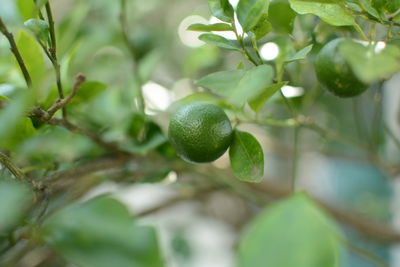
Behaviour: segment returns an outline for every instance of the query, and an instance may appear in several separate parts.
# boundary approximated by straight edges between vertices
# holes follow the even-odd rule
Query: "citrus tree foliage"
[[[340,229],[336,219],[361,233],[381,241],[398,241],[398,234],[389,227],[320,201],[304,193],[296,193],[297,164],[304,148],[328,153],[344,152],[373,164],[389,175],[395,175],[399,167],[398,161],[386,156],[384,149],[388,141],[400,148],[400,143],[382,116],[382,96],[386,82],[400,70],[400,0],[240,0],[235,7],[229,0],[191,1],[215,20],[211,24],[194,23],[186,31],[200,32],[198,39],[206,44],[183,53],[176,47],[175,28],[171,29],[165,17],[174,17],[184,1],[75,1],[75,6],[57,7],[64,12],[54,12],[53,0],[18,0],[13,2],[15,13],[10,16],[0,12],[0,262],[0,266],[21,266],[36,253],[40,254],[38,266],[168,266],[167,253],[160,245],[157,228],[141,224],[141,215],[128,210],[125,204],[108,195],[87,199],[88,192],[105,181],[125,184],[162,182],[173,172],[190,179],[178,179],[176,189],[182,196],[142,215],[154,212],[179,202],[194,199],[203,201],[209,192],[224,191],[244,200],[253,216],[247,216],[235,250],[236,265],[242,267],[331,267],[342,266],[345,251],[352,250],[374,263],[386,266],[382,259],[351,244]],[[146,98],[146,85],[153,79],[160,81],[177,80],[181,75],[192,79],[193,92],[175,101],[167,111],[153,110]],[[196,106],[197,101],[217,111],[226,128],[201,118],[186,127],[175,128],[170,142],[167,133],[169,120],[180,107]],[[273,168],[269,159],[275,143],[281,145],[291,159],[286,168],[289,178],[281,183],[292,187],[277,187],[267,182]],[[218,144],[208,150],[195,144],[212,146],[218,129],[230,129],[220,150]],[[359,103],[374,107],[373,115],[365,120],[359,116]],[[230,166],[222,170],[211,164],[194,163],[214,160],[227,151],[221,160]],[[267,43],[275,44],[280,52],[272,58],[265,57],[265,49]],[[187,146],[201,158],[195,161],[183,151]],[[300,133],[313,133],[303,140]],[[193,139],[191,135],[200,136],[206,140]],[[209,150],[216,155],[201,155]],[[202,128],[201,135],[197,135],[196,128]],[[272,135],[276,140],[264,142]]]

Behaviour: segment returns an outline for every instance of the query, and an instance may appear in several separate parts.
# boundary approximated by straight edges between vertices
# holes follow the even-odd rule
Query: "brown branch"
[[[30,75],[23,59],[19,51],[15,41],[13,35],[7,28],[2,19],[0,17],[0,32],[7,38],[10,45],[10,48],[15,57],[23,75],[25,80],[28,87],[31,87],[32,83],[32,81]]]
[[[206,197],[210,194],[221,189],[221,187],[209,187],[211,188],[207,188],[200,190],[199,190],[191,194],[181,195],[177,196],[166,201],[157,206],[148,209],[138,213],[136,215],[140,217],[143,216],[149,215],[163,210],[185,201],[198,199],[201,198]]]
[[[24,176],[23,172],[17,167],[16,167],[8,156],[1,152],[0,153],[0,163],[4,165],[15,177],[15,178],[19,180],[23,180]]]
[[[65,98],[59,98],[47,111],[46,118],[44,119],[51,119],[57,111],[63,108],[72,101],[73,97],[76,95],[82,84],[86,79],[86,77],[82,74],[78,74],[76,80],[75,84],[69,96]]]

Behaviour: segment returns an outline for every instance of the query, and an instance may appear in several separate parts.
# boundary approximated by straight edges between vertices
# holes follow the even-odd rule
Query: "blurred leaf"
[[[26,20],[33,18],[36,16],[36,7],[34,1],[26,0],[17,0],[17,2],[16,2],[18,10],[23,19]]]
[[[193,24],[189,26],[187,30],[196,31],[206,32],[217,31],[232,31],[233,29],[229,24],[221,23],[212,24],[208,25],[202,24],[196,23],[198,24]]]
[[[155,50],[145,55],[143,59],[140,60],[140,63],[138,67],[138,71],[141,83],[143,84],[147,82],[150,78],[153,72],[157,65],[160,61],[162,57],[162,53],[158,50]]]
[[[239,247],[238,262],[238,267],[256,267],[273,266],[296,267],[339,267],[340,237],[335,226],[312,200],[303,194],[296,194],[288,198],[265,208],[248,226],[242,236]]]
[[[374,8],[371,2],[371,0],[359,0],[359,3],[364,10],[368,12],[367,13],[371,15],[379,20],[381,20],[379,12]]]
[[[160,253],[158,243],[154,229],[150,227],[137,226],[125,206],[116,200],[106,196],[101,196],[83,203],[79,203],[71,205],[57,212],[46,221],[43,227],[43,233],[46,243],[52,247],[67,260],[79,266],[88,267],[103,267],[116,266],[123,267],[164,266]]]
[[[250,182],[255,182],[257,183],[263,181],[264,167],[264,156],[262,148],[256,138],[249,133],[236,130],[235,129],[233,141],[229,149],[229,154],[231,166],[234,174],[238,179],[243,181]],[[249,266],[254,266],[252,265],[246,265]]]
[[[131,122],[128,129],[128,133],[131,138],[128,143],[121,144],[121,149],[128,152],[133,153],[145,154],[150,151],[155,149],[166,142],[167,140],[162,131],[159,125],[147,118],[146,118],[141,114],[134,114],[131,119]]]
[[[47,22],[43,20],[37,19],[30,19],[24,22],[24,26],[33,33],[36,37],[45,42],[47,42],[49,35],[49,26]]]
[[[225,71],[217,72],[210,74],[202,78],[196,82],[197,85],[205,87],[211,90],[212,92],[225,97],[230,96],[231,94],[245,74],[246,72],[243,70],[231,70]]]
[[[27,69],[31,76],[34,90],[35,90],[35,99],[42,99],[47,97],[48,91],[44,90],[41,86],[42,80],[46,74],[46,65],[42,49],[34,37],[29,34],[25,31],[21,30],[18,34],[16,42]]]
[[[214,34],[210,33],[206,33],[199,36],[199,39],[207,43],[215,45],[221,48],[232,50],[240,51],[240,48],[237,43],[231,40],[229,40],[221,36]]]
[[[26,118],[26,113],[32,104],[29,93],[21,93],[18,97],[14,99],[7,105],[5,109],[0,110],[0,147],[6,149],[12,149],[27,138],[35,134],[35,130],[30,119]]]
[[[228,22],[233,22],[234,15],[234,11],[228,0],[208,0],[208,3],[211,14],[215,17],[223,21]]]
[[[313,47],[313,45],[312,44],[305,47],[291,56],[287,56],[285,60],[286,63],[288,63],[305,59],[306,57],[311,51]]]
[[[387,45],[380,51],[373,45],[366,46],[362,44],[354,42],[344,42],[339,48],[349,63],[352,69],[359,79],[366,83],[371,83],[388,78],[395,73],[400,71],[400,48],[393,45]]]
[[[249,106],[251,107],[253,111],[258,112],[260,111],[268,100],[269,99],[278,91],[284,86],[288,83],[286,82],[279,82],[281,83],[274,84],[270,86],[267,87],[261,94],[257,96],[249,102]]]
[[[236,9],[237,15],[238,20],[244,31],[244,32],[248,32],[249,31],[256,26],[259,21],[264,13],[268,14],[268,12],[269,0],[240,0]]]
[[[33,198],[33,192],[25,185],[20,183],[15,180],[4,180],[1,176],[0,179],[0,234],[4,233],[4,232],[9,230],[16,225],[25,213],[27,209]]]
[[[272,30],[272,26],[270,22],[268,20],[268,16],[265,12],[261,17],[257,24],[250,30],[255,34],[256,40],[258,40],[265,36],[267,34]]]
[[[259,65],[261,66],[254,67],[246,71],[242,78],[240,80],[237,85],[228,98],[228,102],[235,105],[240,106],[244,104],[258,95],[266,88],[271,85],[274,73],[274,71],[272,67],[268,65]]]
[[[89,81],[83,83],[77,93],[72,102],[74,104],[78,104],[89,101],[104,91],[107,87],[107,85],[103,83],[96,81]]]
[[[0,96],[0,100],[10,102],[11,101],[8,97],[1,95]]]
[[[291,8],[289,4],[288,0],[275,0],[270,3],[268,17],[269,22],[271,23],[274,30],[274,31],[278,32],[287,33],[291,33],[293,30],[293,25],[296,14]]]
[[[313,14],[319,17],[324,21],[329,24],[336,26],[356,25],[354,18],[343,6],[338,3],[334,1],[321,1],[317,2],[310,0],[289,0],[292,9],[300,14]]]

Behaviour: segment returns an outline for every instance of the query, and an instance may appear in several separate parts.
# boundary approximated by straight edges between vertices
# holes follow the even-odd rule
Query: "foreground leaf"
[[[376,50],[375,46],[373,45],[366,46],[362,44],[354,42],[345,42],[340,46],[340,50],[343,54],[357,76],[360,80],[368,84],[389,78],[392,75],[400,71],[400,48],[394,45],[386,45],[386,47],[381,50]]]
[[[231,70],[225,71],[217,72],[210,74],[204,77],[196,82],[197,85],[205,87],[209,89],[213,92],[221,96],[225,96],[226,97],[232,94],[233,90],[235,89],[239,82],[245,74],[245,70]]]
[[[208,25],[197,23],[198,24],[193,24],[188,27],[188,30],[195,31],[209,32],[214,31],[232,31],[233,29],[229,24],[221,23],[212,24]]]
[[[279,82],[281,83],[274,84],[265,88],[263,92],[252,100],[250,101],[249,102],[249,106],[254,110],[252,111],[258,112],[260,111],[268,100],[269,99],[278,91],[284,86],[288,83],[286,82]]]
[[[291,56],[288,56],[285,60],[286,63],[288,63],[305,59],[306,57],[311,51],[313,47],[313,45],[312,44],[305,47]]]
[[[300,14],[313,14],[319,17],[327,23],[336,26],[356,25],[356,23],[353,16],[341,5],[339,3],[332,1],[321,1],[319,2],[303,0],[289,0],[292,9]]]
[[[228,100],[229,103],[240,106],[244,104],[258,95],[266,88],[271,85],[274,73],[273,68],[268,65],[262,65],[260,66],[254,67],[248,70],[245,74],[240,80],[235,89],[229,97]]]
[[[229,40],[219,35],[208,33],[207,33],[199,36],[199,39],[207,43],[215,45],[221,48],[232,50],[240,51],[240,49],[239,45],[235,42],[231,40]]]
[[[211,14],[215,17],[223,21],[228,22],[233,22],[234,12],[233,8],[230,4],[228,0],[208,0],[208,3]]]
[[[232,143],[229,150],[229,154],[231,166],[234,173],[236,177],[240,180],[248,182],[261,182],[263,178],[264,168],[264,156],[262,148],[256,138],[249,133],[236,130],[234,136]]]
[[[269,0],[240,0],[238,4],[236,12],[237,12],[237,16],[240,24],[245,32],[249,31],[256,26],[259,21],[264,13],[268,13]]]
[[[304,194],[297,194],[270,206],[269,206],[256,217],[248,226],[243,234],[239,245],[238,262],[238,267],[263,267],[267,266],[302,267],[339,267],[339,261],[338,256],[340,248],[340,236],[335,226],[312,200]]]
[[[33,193],[27,186],[18,182],[14,180],[0,180],[0,234],[2,234],[16,225],[26,211],[31,201],[32,201]],[[0,179],[4,179],[1,176]]]
[[[161,257],[155,232],[151,227],[137,226],[132,217],[124,205],[117,201],[107,196],[103,196],[91,200],[84,203],[80,203],[72,205],[58,212],[48,219],[44,226],[43,232],[46,243],[53,248],[67,260],[79,266],[88,267],[104,267],[115,266],[124,267],[163,266],[163,261]]]

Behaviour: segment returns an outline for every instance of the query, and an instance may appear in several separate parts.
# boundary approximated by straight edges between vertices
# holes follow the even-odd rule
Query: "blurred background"
[[[165,135],[173,103],[193,94],[200,99],[210,99],[210,92],[195,85],[196,80],[212,72],[235,69],[240,62],[250,67],[240,53],[220,50],[197,39],[200,33],[186,30],[193,23],[214,23],[205,0],[167,0],[126,1],[122,14],[120,1],[96,0],[52,0],[52,5],[56,22],[63,82],[66,88],[71,88],[78,72],[84,73],[90,83],[90,93],[79,95],[70,108],[71,117],[84,122],[84,126],[101,134],[107,141],[119,141],[129,152],[144,153],[164,145],[164,154],[174,158],[174,152],[166,144]],[[399,195],[400,185],[397,181],[398,171],[384,167],[398,162],[399,151],[393,139],[382,133],[382,127],[390,127],[395,139],[400,137],[398,110],[400,75],[395,76],[383,85],[382,96],[378,85],[354,100],[340,99],[321,89],[315,78],[313,63],[316,54],[326,41],[339,36],[353,36],[353,31],[346,27],[332,27],[311,15],[296,16],[285,1],[276,1],[284,4],[274,5],[270,20],[275,30],[260,41],[260,52],[263,59],[272,63],[282,52],[297,50],[313,42],[314,47],[307,60],[289,64],[284,78],[291,82],[282,90],[305,115],[310,115],[325,128],[368,145],[367,152],[351,145],[325,139],[313,131],[302,130],[299,139],[299,159],[297,169],[297,188],[307,190],[317,197],[338,207],[354,211],[373,219],[393,225],[400,231]],[[154,225],[160,234],[161,246],[169,267],[233,267],[238,233],[259,208],[233,192],[217,191],[154,211],[140,218],[140,223]],[[190,191],[205,178],[193,172],[177,172],[167,168],[152,174],[152,180],[162,182],[133,184],[126,180],[121,183],[111,179],[105,173],[100,183],[78,200],[82,201],[104,193],[110,193],[128,205],[134,214],[140,214]],[[17,146],[17,161],[22,164],[29,162],[45,169],[67,168],[80,158],[97,156],[102,152],[86,138],[71,133],[61,128],[39,128],[42,134],[28,139]],[[243,123],[238,127],[254,134],[263,146],[265,157],[265,179],[275,184],[286,186],[290,185],[293,151],[293,129]],[[0,94],[10,95],[24,84],[5,38],[0,38]],[[400,265],[400,247],[368,238],[343,224],[342,229],[351,242],[377,255],[395,267]],[[140,120],[135,122],[134,99],[142,85],[148,118],[154,122],[155,127],[151,140],[140,146],[129,140]],[[13,32],[18,32],[23,26],[26,1],[0,0],[0,15]],[[43,72],[40,82],[43,103],[51,103],[56,97],[49,65]],[[377,266],[354,253],[345,251],[341,260],[344,266],[353,267]],[[276,117],[285,116],[288,112],[278,97],[273,97],[261,112]],[[229,175],[229,158],[225,155],[211,165]],[[36,253],[25,254],[25,266],[33,266]],[[121,15],[126,16],[126,40],[120,22]],[[371,162],[372,154],[382,158],[382,165]],[[158,166],[138,165],[127,166],[133,170]],[[135,57],[131,56],[126,41],[135,49]],[[234,39],[232,35],[221,32],[224,37]],[[233,118],[234,114],[227,110],[228,115]],[[238,1],[230,1],[234,7]]]

